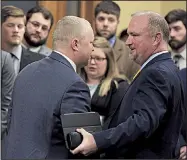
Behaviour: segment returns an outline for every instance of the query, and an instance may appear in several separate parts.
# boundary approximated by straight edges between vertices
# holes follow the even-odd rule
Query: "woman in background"
[[[95,50],[91,53],[90,58],[88,62],[88,65],[81,69],[80,76],[84,79],[88,86],[90,90],[90,93],[92,98],[91,103],[91,107],[92,111],[97,112],[101,115],[102,122],[104,122],[104,123],[111,118],[116,109],[119,104],[120,100],[125,92],[126,92],[128,85],[129,87],[128,81],[125,75],[120,75],[118,71],[115,59],[113,50],[107,40],[103,37],[95,37],[95,39],[93,43],[94,49]]]

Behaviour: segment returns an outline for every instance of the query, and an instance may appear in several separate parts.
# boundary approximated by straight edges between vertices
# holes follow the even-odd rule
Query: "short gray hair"
[[[90,30],[91,26],[89,22],[83,18],[78,17],[74,16],[65,16],[60,20],[58,21],[55,29],[53,33],[53,45],[55,48],[56,41],[60,41],[59,40],[64,44],[66,45],[70,40],[76,37],[77,38],[84,38],[85,33],[89,30]]]
[[[169,27],[167,22],[164,17],[163,17],[159,14],[155,12],[151,11],[140,11],[138,12],[137,12],[133,14],[132,13],[132,17],[136,16],[147,15],[148,17],[148,27],[151,35],[154,36],[156,33],[161,32],[164,40],[167,42],[169,41]]]

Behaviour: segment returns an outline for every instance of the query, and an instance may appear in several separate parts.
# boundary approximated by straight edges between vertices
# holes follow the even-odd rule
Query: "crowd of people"
[[[179,9],[172,10],[164,17],[154,11],[139,11],[132,14],[128,27],[123,30],[118,38],[116,34],[120,16],[120,7],[114,1],[101,1],[95,8],[95,34],[91,25],[86,19],[75,16],[64,16],[55,24],[53,15],[48,9],[41,6],[32,7],[25,16],[23,9],[12,6],[4,6],[1,10],[2,45],[1,50],[1,127],[2,159],[53,159],[92,158],[97,154],[96,158],[147,159],[187,159],[187,135],[186,110],[187,106],[186,77],[186,11]],[[61,119],[61,115],[68,113],[86,113],[89,112],[98,112],[100,116],[102,131],[90,133],[79,127],[76,131],[83,135],[82,143],[72,151],[66,148]],[[51,49],[46,46],[48,36],[53,25],[55,25],[53,36]]]

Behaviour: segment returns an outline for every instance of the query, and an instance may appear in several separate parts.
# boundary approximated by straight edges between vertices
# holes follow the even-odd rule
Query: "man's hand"
[[[76,148],[74,150],[70,150],[72,154],[75,154],[80,153],[86,156],[97,151],[97,146],[95,141],[93,135],[81,128],[82,129],[79,129],[75,130],[83,135],[83,140],[81,144]]]
[[[187,146],[184,146],[180,148],[180,159],[187,159]]]

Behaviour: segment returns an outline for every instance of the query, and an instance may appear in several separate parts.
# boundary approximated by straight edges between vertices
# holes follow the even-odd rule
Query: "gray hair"
[[[164,40],[167,42],[169,41],[169,27],[167,22],[164,17],[163,17],[159,14],[155,12],[151,11],[141,11],[137,12],[131,15],[132,17],[136,16],[147,15],[148,17],[148,26],[150,33],[153,36],[157,34],[155,33],[161,32],[162,35]]]
[[[62,44],[67,45],[70,40],[74,38],[80,38],[80,39],[84,38],[85,33],[91,29],[92,29],[90,23],[86,20],[83,18],[78,17],[74,16],[65,16],[60,20],[58,21],[55,29],[53,33],[53,48],[56,46],[56,42],[61,40]]]

